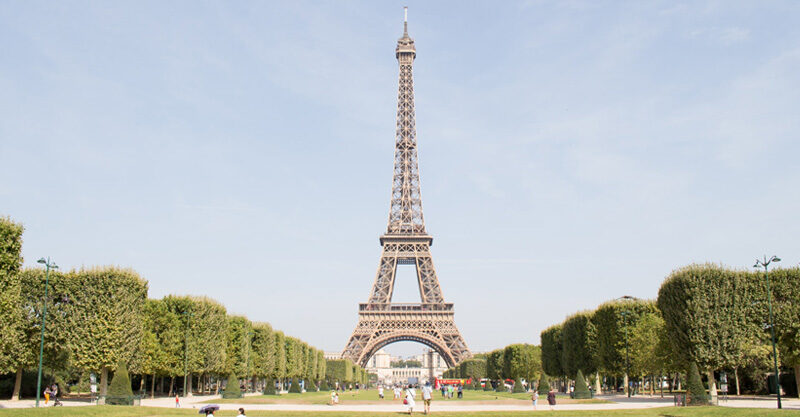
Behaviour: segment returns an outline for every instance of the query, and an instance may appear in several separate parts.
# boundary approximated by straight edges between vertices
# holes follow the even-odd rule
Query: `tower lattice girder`
[[[408,35],[406,21],[403,37],[398,40],[396,54],[399,64],[399,82],[396,139],[391,202],[387,231],[380,239],[382,252],[375,280],[367,303],[359,304],[359,321],[343,352],[343,356],[363,366],[376,351],[385,345],[399,341],[414,341],[425,344],[437,351],[451,367],[471,355],[462,336],[455,325],[453,304],[445,303],[430,251],[433,238],[426,233],[422,208],[417,151],[414,104],[413,75],[413,63],[416,56],[414,42]],[[391,303],[397,266],[403,264],[415,265],[421,302],[409,304]]]

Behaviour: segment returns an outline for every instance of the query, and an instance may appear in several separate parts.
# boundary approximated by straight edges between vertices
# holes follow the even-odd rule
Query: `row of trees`
[[[88,382],[89,373],[100,374],[100,394],[105,395],[109,376],[121,364],[127,364],[131,374],[140,376],[140,388],[144,389],[148,379],[153,394],[157,379],[170,378],[170,395],[174,391],[176,378],[187,376],[187,386],[204,391],[215,380],[235,378],[244,380],[246,384],[272,386],[266,380],[303,379],[308,390],[326,377],[327,365],[323,352],[264,323],[249,321],[246,317],[228,314],[225,307],[211,298],[169,295],[161,299],[147,299],[148,283],[133,270],[114,267],[87,268],[66,272],[50,271],[48,293],[45,300],[45,272],[40,269],[20,270],[22,226],[0,217],[0,328],[0,374],[16,373],[12,398],[19,398],[24,371],[35,369],[38,361],[43,306],[47,305],[47,322],[44,337],[44,368],[55,380]],[[356,365],[350,374],[365,374]]]
[[[739,394],[739,373],[744,369],[761,381],[769,371],[770,358],[767,293],[763,272],[738,271],[712,264],[688,266],[675,271],[662,284],[657,300],[620,299],[604,303],[592,311],[579,312],[541,332],[543,370],[548,375],[575,379],[579,370],[585,375],[594,375],[595,388],[599,393],[601,376],[623,377],[626,390],[628,374],[641,378],[683,373],[694,363],[708,376],[710,394],[716,395],[715,370],[733,373],[736,389]],[[770,276],[780,360],[786,366],[794,368],[796,380],[800,381],[800,268],[774,270]]]
[[[500,349],[495,350],[485,354],[476,354],[473,358],[462,361],[456,366],[445,371],[444,378],[470,378],[476,381],[486,378],[499,381],[510,380],[519,381],[523,379],[529,382],[538,380],[542,375],[542,352],[540,346],[528,344],[512,344]],[[521,384],[515,384],[518,390]]]

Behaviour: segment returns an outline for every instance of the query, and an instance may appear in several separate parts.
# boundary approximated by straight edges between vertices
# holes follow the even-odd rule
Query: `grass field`
[[[666,407],[660,408],[637,410],[590,411],[485,412],[448,412],[432,413],[438,417],[451,417],[464,416],[479,417],[568,416],[585,417],[614,417],[618,416],[665,417],[747,417],[800,416],[800,411],[765,409],[738,409],[719,407],[690,407],[684,408]],[[139,417],[196,416],[197,410],[141,407],[107,406],[91,406],[89,407],[66,407],[39,409],[0,409],[0,416],[17,417],[61,416],[66,417]],[[258,417],[263,416],[310,417],[314,416],[337,417],[353,416],[360,417],[378,416],[383,417],[406,415],[401,413],[343,412],[325,412],[255,411],[246,412],[248,416]],[[215,416],[236,416],[234,411],[220,411]]]
[[[330,399],[330,392],[324,392],[320,391],[300,394],[292,393],[280,395],[266,395],[250,396],[240,399],[218,399],[206,401],[208,403],[262,404],[284,404],[288,403],[301,404],[327,404]],[[517,404],[530,401],[530,394],[524,393],[504,393],[464,390],[464,399],[444,399],[435,391],[433,398],[434,403],[472,404],[481,403],[504,404]],[[378,397],[377,390],[361,390],[357,395],[354,390],[339,394],[340,404],[356,403],[361,404],[392,404],[392,392],[388,390],[384,394],[388,397],[382,401]],[[558,404],[608,403],[609,401],[596,399],[586,400],[572,400],[565,396],[558,398]],[[401,400],[394,400],[398,405]]]

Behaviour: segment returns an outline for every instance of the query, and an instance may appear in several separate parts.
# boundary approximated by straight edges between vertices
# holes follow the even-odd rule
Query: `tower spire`
[[[408,12],[408,7],[406,6],[404,6],[404,37],[408,37]]]

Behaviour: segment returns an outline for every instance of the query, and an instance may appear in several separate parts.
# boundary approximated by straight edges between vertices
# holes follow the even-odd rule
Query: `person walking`
[[[45,400],[45,405],[47,405],[49,401],[51,393],[51,390],[49,386],[46,386],[44,392],[43,392]]]
[[[539,397],[539,394],[537,390],[533,390],[531,396],[531,398],[534,409],[535,411],[537,408],[538,401]]]
[[[176,392],[175,399],[175,408],[180,408],[180,403],[179,396]]]
[[[457,397],[458,399],[462,399],[463,397],[463,386],[460,384],[459,383],[457,390]]]
[[[547,396],[548,403],[549,405],[551,410],[553,410],[556,404],[556,394],[553,388],[551,388]]]
[[[429,380],[422,389],[422,396],[424,404],[424,414],[428,414],[430,412],[430,408],[432,397],[432,388]]]
[[[415,395],[413,389],[409,385],[406,390],[405,398],[404,402],[408,408],[408,413],[409,415],[413,414],[413,410],[415,406]]]
[[[382,385],[378,387],[378,394],[380,399],[383,400],[384,398],[384,388]]]
[[[245,414],[245,410],[243,408],[239,408],[238,410],[239,414],[236,416],[239,417],[246,417]]]

